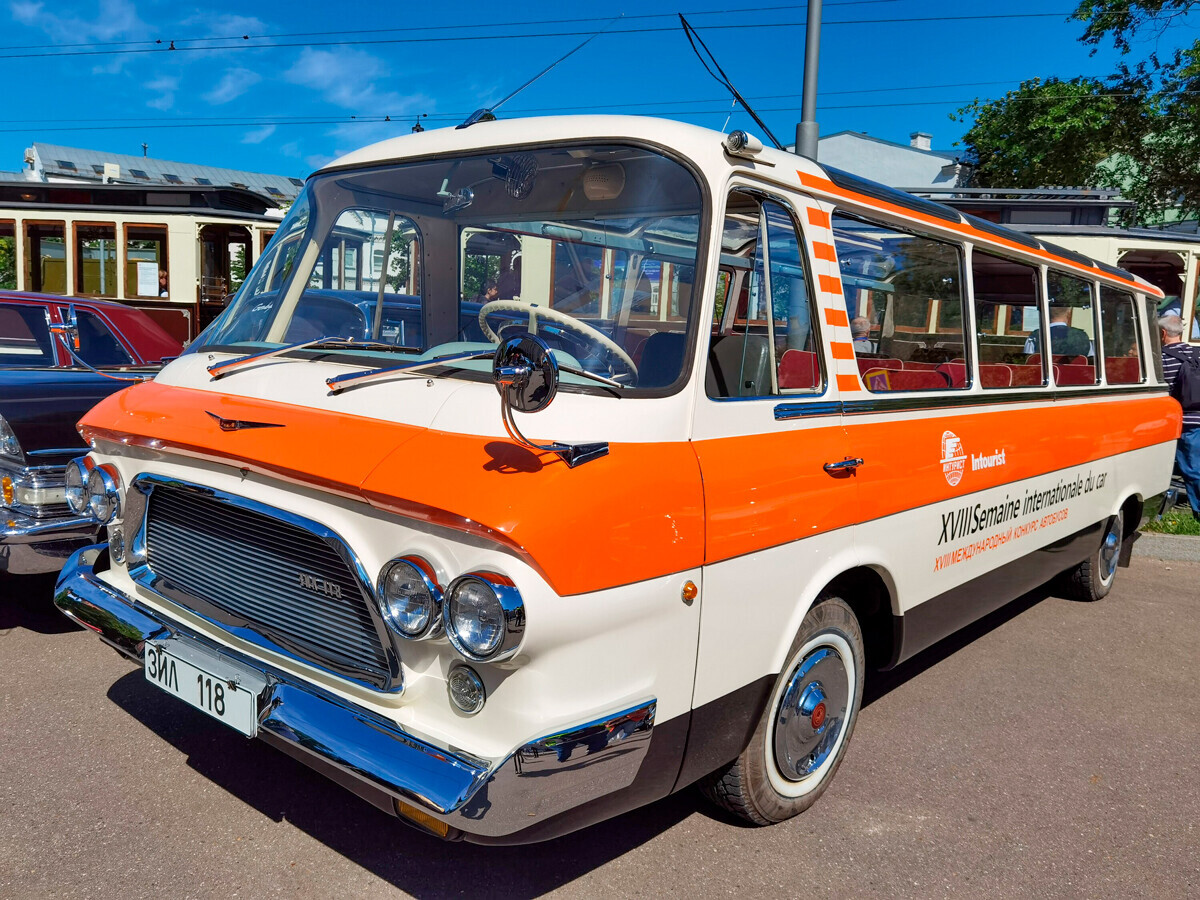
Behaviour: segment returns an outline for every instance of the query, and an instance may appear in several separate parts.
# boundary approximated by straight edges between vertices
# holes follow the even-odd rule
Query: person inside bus
[[[1094,356],[1094,345],[1085,331],[1070,324],[1073,307],[1051,304],[1050,309],[1050,324],[1051,352],[1053,356],[1090,357]],[[1026,354],[1040,353],[1040,329],[1034,329],[1025,343],[1024,350]]]
[[[477,296],[476,301],[481,304],[485,304],[493,301],[499,298],[500,292],[498,284],[493,280],[487,282],[482,292]]]
[[[875,353],[875,348],[870,337],[871,324],[869,318],[860,316],[851,319],[850,326],[854,351],[858,354],[869,353]]]
[[[1162,357],[1164,378],[1170,389],[1172,396],[1179,398],[1180,380],[1188,376],[1183,367],[1200,358],[1200,349],[1183,341],[1184,327],[1182,319],[1178,315],[1168,314],[1158,319],[1163,349]],[[1176,449],[1176,463],[1185,481],[1188,501],[1194,517],[1200,520],[1200,411],[1190,411],[1185,409],[1183,413],[1182,430]]]
[[[158,272],[158,280],[159,298],[169,298],[168,274],[166,269],[160,268]]]

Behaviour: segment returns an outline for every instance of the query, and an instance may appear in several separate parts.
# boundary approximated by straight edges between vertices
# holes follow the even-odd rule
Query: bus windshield
[[[699,309],[694,301],[703,195],[694,176],[679,163],[647,149],[616,145],[572,145],[434,159],[329,173],[311,180],[234,300],[196,347],[248,352],[330,337],[369,343],[357,353],[368,365],[392,347],[417,359],[475,351],[484,352],[512,334],[528,330],[542,337],[565,363],[620,381],[630,388],[665,388],[681,377],[688,335]]]

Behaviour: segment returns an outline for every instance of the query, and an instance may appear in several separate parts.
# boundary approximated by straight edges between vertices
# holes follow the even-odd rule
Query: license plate
[[[145,643],[144,675],[151,683],[249,737],[255,737],[258,724],[258,698],[267,682],[262,674],[179,638],[172,638],[165,641]]]

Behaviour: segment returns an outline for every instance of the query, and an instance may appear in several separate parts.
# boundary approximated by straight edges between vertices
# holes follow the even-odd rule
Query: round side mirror
[[[559,369],[550,349],[544,341],[531,333],[525,332],[504,340],[498,347],[493,360],[493,375],[496,386],[506,404],[511,408],[527,413],[537,412],[547,407],[555,397],[559,381]]]

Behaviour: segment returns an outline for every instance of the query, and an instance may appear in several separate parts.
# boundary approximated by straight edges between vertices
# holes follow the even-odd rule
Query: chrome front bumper
[[[96,541],[101,527],[92,517],[35,518],[9,509],[0,509],[0,572],[19,575],[57,572],[76,551]]]
[[[651,699],[588,722],[564,728],[523,745],[499,760],[482,759],[410,734],[389,720],[253,658],[216,645],[112,587],[96,575],[95,566],[107,546],[94,544],[79,551],[65,564],[56,586],[55,603],[69,618],[99,634],[102,639],[133,660],[142,660],[146,641],[174,637],[197,644],[263,674],[267,685],[259,699],[259,735],[380,805],[378,797],[386,797],[392,813],[412,819],[403,809],[408,803],[451,827],[450,836],[500,837],[522,831],[570,809],[632,784],[650,745],[657,703]]]

